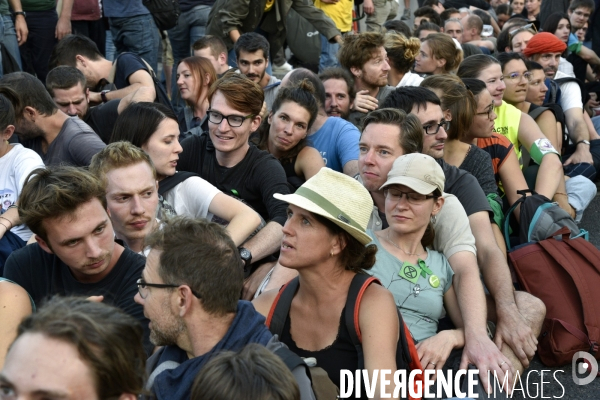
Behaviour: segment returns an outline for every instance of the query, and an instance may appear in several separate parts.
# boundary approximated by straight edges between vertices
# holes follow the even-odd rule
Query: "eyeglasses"
[[[515,29],[509,31],[509,36],[511,41],[514,36],[518,33],[524,31],[529,31],[534,35],[538,33],[536,26],[532,23],[525,25]]]
[[[515,72],[514,72],[507,75],[503,75],[504,78],[513,81],[521,81],[522,76],[523,77],[529,82],[531,81],[532,77],[532,73],[528,72],[526,72],[522,74]]]
[[[448,131],[450,126],[450,121],[445,121],[447,120],[442,119],[439,124],[434,124],[422,126],[424,130],[427,135],[433,135],[437,134],[441,126],[442,127],[443,127],[445,131]]]
[[[150,287],[163,289],[166,288],[177,288],[182,285],[164,284],[155,284],[146,282],[141,278],[137,280],[137,285],[139,293],[142,299],[146,299],[149,292]],[[201,296],[189,288],[194,296],[200,299]]]
[[[590,17],[590,13],[588,13],[581,11],[578,10],[573,12],[574,14],[580,17],[588,18]]]
[[[245,120],[251,118],[255,116],[254,113],[246,116],[234,115],[228,115],[226,116],[216,111],[208,110],[207,113],[209,122],[216,124],[220,124],[224,118],[228,123],[232,127],[239,127],[243,124]]]
[[[485,111],[478,113],[474,114],[477,115],[484,115],[489,119],[491,120],[492,118],[491,117],[494,110],[494,105],[492,104],[488,107],[487,107]]]
[[[411,204],[421,204],[427,200],[436,197],[432,195],[424,195],[419,193],[413,192],[404,192],[394,189],[385,189],[384,193],[390,201],[399,202],[403,196],[406,196],[407,201]]]

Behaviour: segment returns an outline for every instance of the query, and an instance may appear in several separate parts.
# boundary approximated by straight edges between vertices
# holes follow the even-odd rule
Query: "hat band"
[[[346,214],[328,200],[319,194],[303,186],[302,186],[296,190],[295,194],[302,196],[311,201],[331,215],[333,218],[345,223],[363,232],[364,232],[364,228],[362,227]]]

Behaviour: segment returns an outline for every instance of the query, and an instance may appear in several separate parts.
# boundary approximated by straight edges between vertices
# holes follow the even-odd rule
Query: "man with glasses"
[[[60,166],[40,168],[32,172],[24,186],[19,201],[19,213],[22,223],[26,224],[36,236],[37,242],[12,253],[5,264],[4,277],[17,283],[27,291],[37,305],[53,295],[100,296],[95,298],[121,309],[141,322],[145,332],[146,352],[151,353],[152,348],[148,340],[148,321],[144,316],[142,307],[134,303],[133,298],[137,289],[136,284],[144,265],[144,258],[115,242],[113,228],[107,210],[106,193],[100,180],[90,173],[80,168]]]
[[[480,334],[485,325],[485,300],[476,298],[478,293],[472,293],[472,286],[457,284],[457,293],[460,308],[467,327],[466,342],[463,358],[463,367],[469,362],[475,364],[480,371],[494,370],[506,372],[505,359],[498,354],[499,347],[505,357],[510,360],[511,367],[509,375],[518,370],[522,373],[536,353],[537,340],[545,314],[544,304],[538,299],[524,292],[514,292],[506,259],[496,242],[491,225],[491,209],[483,191],[474,177],[468,173],[446,163],[443,159],[443,144],[447,136],[445,130],[448,125],[443,116],[439,98],[431,90],[420,87],[401,87],[392,92],[382,104],[382,108],[393,107],[415,114],[421,123],[423,130],[423,152],[438,160],[444,171],[446,177],[445,192],[455,195],[463,206],[468,218],[469,224],[475,238],[475,244],[477,251],[477,261],[485,284],[490,294],[487,299],[489,306],[487,310],[488,318],[496,324],[494,340],[498,347]],[[453,268],[457,265],[449,258],[450,263]],[[485,383],[486,373],[480,376]]]
[[[600,63],[600,59],[595,51],[584,46],[579,40],[576,34],[577,30],[582,28],[588,22],[590,17],[594,12],[595,4],[593,0],[574,0],[570,5],[568,11],[569,20],[571,25],[571,31],[567,43],[569,51],[567,59],[573,66],[574,76],[583,82],[587,79],[588,64],[590,64],[597,67]]]
[[[205,220],[175,217],[164,222],[162,229],[155,231],[146,240],[151,249],[138,284],[139,291],[134,300],[143,306],[145,315],[151,320],[150,340],[157,346],[164,346],[148,360],[147,369],[150,373],[147,386],[158,399],[189,399],[192,385],[197,374],[209,359],[223,350],[237,351],[250,343],[257,343],[274,352],[283,346],[265,326],[265,320],[249,302],[238,300],[243,284],[243,273],[240,267],[240,257],[235,245],[223,227]],[[291,370],[299,385],[302,399],[314,399],[310,383],[303,365]]]
[[[563,110],[568,131],[572,144],[562,143],[566,150],[563,154],[563,163],[565,167],[565,173],[569,175],[578,174],[574,172],[580,168],[579,164],[585,163],[594,165],[594,175],[585,174],[586,177],[593,180],[597,177],[600,169],[600,137],[594,129],[589,129],[584,116],[582,95],[580,86],[576,80],[557,70],[560,57],[566,48],[566,44],[549,32],[543,32],[535,35],[531,40],[524,54],[532,61],[539,63],[543,68],[547,78],[556,82],[547,82],[547,87],[560,86],[561,96],[553,100],[548,96],[546,102],[557,102]],[[553,91],[549,90],[549,94]]]
[[[246,264],[248,275],[258,266],[257,261],[275,261],[274,257],[269,257],[279,249],[282,237],[282,227],[287,218],[286,212],[287,204],[273,197],[273,193],[289,193],[286,176],[282,166],[273,156],[248,143],[249,135],[257,130],[261,122],[260,113],[264,98],[263,90],[258,84],[239,74],[231,74],[220,79],[211,88],[208,95],[210,107],[207,113],[209,122],[209,135],[190,136],[181,143],[183,149],[178,164],[178,170],[196,173],[226,194],[234,197],[253,208],[268,223],[239,249]],[[269,269],[270,263],[261,266],[261,272],[250,279],[244,297],[250,298],[260,282]]]

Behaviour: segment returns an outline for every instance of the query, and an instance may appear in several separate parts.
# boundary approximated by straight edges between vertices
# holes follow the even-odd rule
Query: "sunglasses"
[[[515,29],[509,31],[509,37],[511,41],[514,36],[519,33],[524,31],[528,31],[534,35],[538,33],[536,26],[532,23],[525,25]]]

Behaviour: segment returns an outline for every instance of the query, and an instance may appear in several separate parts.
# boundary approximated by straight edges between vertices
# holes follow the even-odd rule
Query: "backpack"
[[[178,24],[178,18],[181,13],[179,4],[179,0],[143,0],[142,3],[151,13],[157,27],[161,31],[168,30],[174,27]]]
[[[348,293],[345,309],[345,318],[346,326],[358,355],[358,369],[364,369],[364,358],[362,348],[362,338],[358,319],[360,304],[364,292],[371,283],[381,284],[377,279],[366,274],[356,274],[351,283]],[[266,325],[272,333],[281,336],[284,324],[290,309],[292,301],[299,287],[299,280],[297,276],[281,288],[272,305],[266,321]],[[401,315],[398,310],[399,328],[399,336],[396,353],[396,368],[400,370],[404,369],[408,371],[417,369],[422,370],[420,359],[410,332],[404,323]],[[421,386],[423,378],[422,374],[414,379],[417,386],[417,380],[421,380]]]
[[[582,238],[570,238],[570,229],[564,227],[547,238],[538,242],[529,243],[516,247],[509,252],[509,264],[513,268],[522,287],[528,292],[542,300],[546,307],[546,314],[538,343],[538,355],[545,365],[552,367],[570,364],[578,351],[586,351],[599,360],[598,343],[600,339],[600,260],[600,251],[591,244]],[[554,235],[561,235],[560,239],[554,239]]]
[[[156,96],[155,102],[160,103],[168,107],[173,111],[173,108],[170,100],[163,85],[158,79],[152,67],[142,58],[133,53],[128,54],[132,54],[141,60],[145,67],[145,70],[149,73],[152,78],[154,85]],[[108,79],[109,83],[113,83],[115,78],[118,59],[125,53],[121,53],[115,60],[111,69]]]
[[[521,205],[520,212],[520,219],[518,240],[518,244],[524,244],[539,241],[551,237],[553,233],[564,227],[568,228],[572,235],[575,237],[588,233],[584,230],[580,230],[575,222],[568,213],[544,196],[538,194],[534,191],[530,190],[520,190],[516,192],[523,196],[516,201],[506,214],[507,217],[504,223],[504,232],[507,249],[511,250],[511,243],[515,243],[516,239],[511,239],[509,235],[511,218],[514,218],[513,213],[517,206]],[[532,194],[526,197],[527,192]]]

